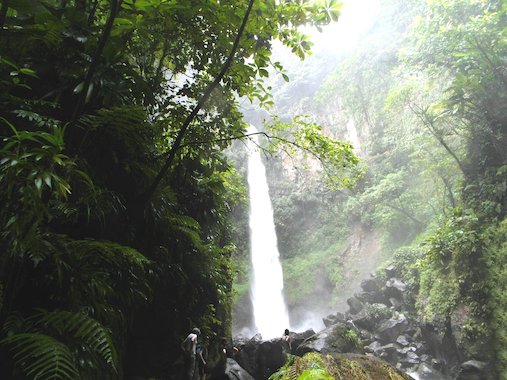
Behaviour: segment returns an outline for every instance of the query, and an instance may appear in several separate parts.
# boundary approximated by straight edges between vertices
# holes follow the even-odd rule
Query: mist
[[[363,0],[361,1],[345,1],[338,22],[323,27],[321,31],[306,29],[302,30],[311,36],[312,45],[312,54],[302,61],[287,48],[277,41],[273,42],[273,61],[280,61],[290,79],[288,83],[275,75],[273,84],[274,106],[269,113],[245,105],[244,112],[246,121],[261,127],[263,122],[270,120],[270,114],[278,115],[287,120],[296,115],[310,112],[317,121],[323,125],[332,124],[337,138],[349,141],[354,147],[355,153],[361,155],[363,150],[360,139],[360,132],[355,129],[354,119],[339,114],[340,120],[330,120],[328,107],[334,108],[333,104],[317,104],[314,98],[327,79],[346,58],[353,55],[359,43],[381,33],[385,36],[386,30],[379,30],[378,23],[380,4],[378,0]],[[294,303],[289,301],[290,323],[292,328],[297,331],[312,329],[318,331],[324,328],[323,319],[327,314],[338,311],[345,311],[347,307],[346,299],[360,289],[360,282],[374,271],[381,261],[381,252],[376,231],[367,231],[359,225],[351,225],[348,232],[336,232],[334,236],[339,243],[327,249],[327,262],[335,265],[341,272],[341,289],[335,289],[335,284],[321,266],[307,268],[321,274],[312,280],[311,289],[305,289],[306,296]],[[299,193],[305,190],[306,177],[315,177],[315,173],[301,171],[294,163],[283,159],[280,164],[277,157],[266,157],[269,185],[275,207],[275,219],[279,236],[279,244],[285,272],[291,260],[291,246],[286,240],[295,234],[306,234],[310,231],[321,228],[323,224],[311,205],[303,206],[298,214],[297,227],[288,235],[279,227],[285,223],[280,216],[281,208],[288,206],[280,203],[287,192]],[[252,310],[248,300],[244,299],[235,308],[234,327],[235,333],[245,336],[256,333],[252,319],[247,316]],[[291,293],[291,282],[285,279],[286,293]]]

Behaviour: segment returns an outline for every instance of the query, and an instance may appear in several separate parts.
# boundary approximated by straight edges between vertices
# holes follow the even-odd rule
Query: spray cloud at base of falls
[[[250,205],[249,223],[250,227],[250,252],[253,270],[251,293],[255,325],[258,332],[262,335],[263,339],[270,339],[282,335],[284,329],[289,328],[289,317],[283,294],[283,274],[279,256],[277,239],[273,217],[273,212],[265,170],[260,153],[257,148],[257,136],[253,136],[248,145],[249,152],[248,159],[248,178]],[[251,125],[248,131],[251,134],[258,131]]]

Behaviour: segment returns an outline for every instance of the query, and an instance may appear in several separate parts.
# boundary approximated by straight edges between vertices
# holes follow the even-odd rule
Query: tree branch
[[[423,109],[416,106],[419,110],[415,110],[411,104],[409,107],[419,118],[430,132],[444,148],[451,156],[455,160],[464,176],[466,174],[466,170],[459,158],[457,156],[444,139],[440,134],[434,123],[434,119],[428,114],[427,109]]]
[[[402,208],[389,203],[386,203],[386,207],[387,206],[401,213],[407,217],[411,220],[418,225],[422,226],[423,224],[422,222],[417,219],[412,215]]]
[[[142,196],[144,202],[147,202],[151,198],[161,181],[168,171],[173,162],[176,153],[180,147],[183,139],[189,126],[196,116],[213,91],[218,85],[231,65],[239,45],[240,40],[247,22],[255,0],[249,0],[248,6],[229,55],[220,72],[212,83],[208,86],[203,95],[192,111],[185,120],[179,131],[171,148],[168,153],[165,163],[151,184]]]
[[[499,70],[497,65],[495,65],[489,56],[486,51],[479,42],[477,38],[475,38],[475,46],[479,51],[490,67],[494,73],[497,78],[502,82],[505,87],[506,89],[507,87],[507,80],[503,74]]]
[[[73,126],[82,111],[90,84],[93,76],[98,66],[98,64],[107,41],[111,33],[114,21],[121,7],[122,0],[111,0],[111,10],[98,44],[84,80],[83,88],[78,97],[77,103],[70,121],[70,125]]]

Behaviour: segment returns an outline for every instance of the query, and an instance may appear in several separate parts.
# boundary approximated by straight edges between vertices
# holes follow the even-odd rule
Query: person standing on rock
[[[205,380],[206,378],[206,374],[208,354],[208,344],[209,340],[208,336],[205,336],[202,340],[202,342],[197,343],[196,350],[198,371],[200,380]]]
[[[181,344],[181,348],[183,352],[184,358],[184,379],[191,380],[193,379],[196,363],[196,348],[198,337],[201,333],[199,328],[195,327],[189,335],[183,340]]]
[[[284,334],[281,339],[282,346],[284,354],[285,353],[286,353],[290,354],[292,350],[291,341],[291,339],[289,329],[285,329]]]

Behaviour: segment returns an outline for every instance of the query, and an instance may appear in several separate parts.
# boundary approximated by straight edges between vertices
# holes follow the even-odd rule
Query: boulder
[[[290,334],[292,342],[292,350],[295,351],[298,346],[302,343],[308,338],[314,335],[315,335],[315,331],[313,329],[309,329],[301,333],[292,333]]]
[[[365,352],[368,353],[376,354],[377,356],[382,346],[378,341],[375,341],[373,342],[367,346],[364,347]]]
[[[394,343],[389,343],[379,348],[376,353],[378,357],[379,357],[384,360],[391,363],[395,363],[399,360],[399,355],[398,351],[400,347],[400,346]]]
[[[420,363],[417,367],[417,368],[414,372],[414,373],[409,372],[409,375],[411,375],[418,379],[423,380],[443,380],[447,378],[442,374],[442,373],[426,364],[427,363]]]
[[[396,340],[397,343],[403,346],[408,346],[410,343],[407,335],[400,335]]]
[[[350,314],[354,315],[358,313],[364,308],[364,304],[355,296],[348,299],[347,298],[347,303],[349,306],[350,310]]]
[[[314,352],[306,354],[302,357],[295,358],[294,362],[284,368],[286,374],[290,373],[292,378],[299,378],[304,372],[307,379],[316,379],[325,377],[329,378],[352,380],[368,379],[381,380],[410,380],[409,376],[401,372],[391,365],[379,359],[372,356],[353,354],[341,354],[323,355]],[[319,371],[322,377],[309,377],[307,370]]]
[[[341,322],[345,322],[346,320],[345,315],[342,313],[338,312],[334,314],[331,314],[323,318],[323,322],[325,326],[325,327],[329,327],[334,324]]]
[[[239,347],[239,352],[234,356],[234,360],[251,375],[258,379],[266,379],[286,362],[286,356],[282,350],[282,346],[279,338],[273,339],[269,341],[262,341],[257,338],[259,337],[255,337]]]
[[[386,305],[379,303],[372,304],[367,304],[361,311],[354,315],[350,316],[350,320],[352,321],[354,325],[360,328],[369,330],[370,331],[374,331],[382,322],[386,320],[392,316],[392,312]]]
[[[396,274],[397,270],[394,264],[390,264],[385,268],[385,272],[388,278],[389,277],[394,277]]]
[[[426,344],[428,349],[436,359],[443,363],[448,368],[458,367],[460,362],[459,358],[461,355],[458,350],[452,336],[450,329],[443,325],[421,324],[421,336]]]
[[[465,362],[460,365],[460,369],[456,380],[481,380],[487,378],[486,372],[487,368],[487,363],[480,361],[474,360],[470,360]]]
[[[389,303],[394,309],[399,311],[400,310],[402,305],[402,301],[394,297],[390,297],[389,299]]]
[[[360,338],[364,345],[365,344],[369,344],[373,342],[374,340],[374,336],[370,331],[363,329],[362,328],[359,332]]]
[[[229,358],[227,360],[225,371],[223,375],[218,379],[223,380],[237,380],[239,379],[244,380],[253,380],[255,379],[233,359]]]
[[[350,321],[357,327],[361,329],[365,329],[371,331],[375,329],[376,325],[376,321],[372,315],[365,309],[362,310],[356,314],[350,317]]]
[[[390,278],[386,283],[386,293],[389,298],[402,299],[403,295],[403,294],[406,290],[406,284],[401,280],[397,278]]]
[[[361,288],[366,292],[376,292],[380,291],[381,288],[381,284],[378,278],[371,278],[369,279],[363,280],[361,283]]]
[[[388,320],[383,322],[377,330],[376,334],[382,342],[392,342],[396,341],[397,337],[405,332],[409,328],[409,324],[407,318],[401,313],[394,316]]]
[[[405,357],[401,359],[400,358],[400,362],[404,364],[409,364],[404,367],[410,367],[410,366],[415,364],[419,364],[421,361],[420,357],[414,352],[412,351],[408,351]]]
[[[308,338],[297,347],[295,354],[301,356],[308,352],[331,353],[342,353],[344,352],[363,353],[363,347],[359,338],[357,331],[345,323],[338,323],[319,332]]]

